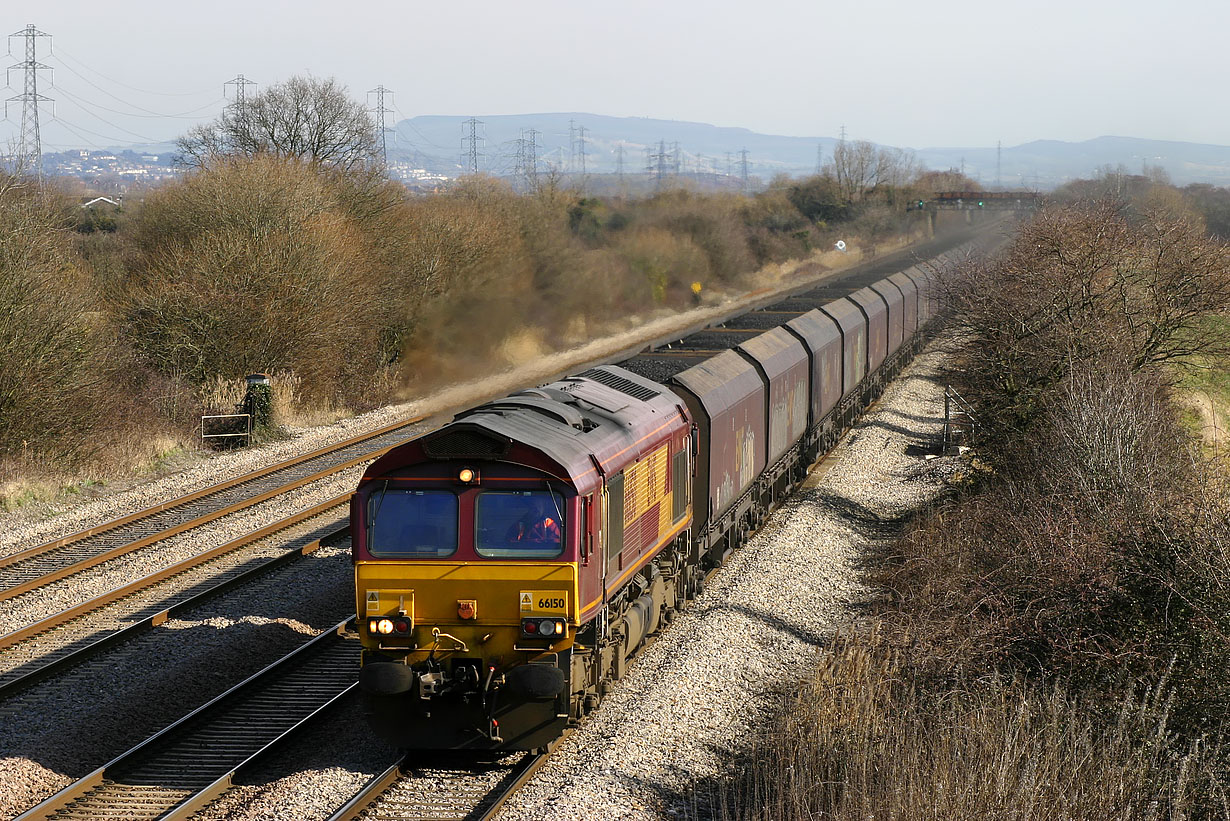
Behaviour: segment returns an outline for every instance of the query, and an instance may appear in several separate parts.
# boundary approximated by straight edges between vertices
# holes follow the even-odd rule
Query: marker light
[[[389,619],[381,619],[377,624],[377,631],[383,635],[387,635],[393,632],[394,627],[393,622]]]
[[[476,484],[479,480],[479,472],[470,468],[462,468],[458,474],[458,481],[463,484]]]
[[[527,634],[533,634],[537,632],[538,626],[537,622],[530,620],[523,621],[523,631]]]
[[[539,626],[539,633],[544,636],[552,636],[555,632],[555,624],[548,620],[543,620]]]
[[[410,627],[409,621],[405,619],[398,619],[394,621],[393,626],[394,631],[400,634],[404,634],[408,632]]]

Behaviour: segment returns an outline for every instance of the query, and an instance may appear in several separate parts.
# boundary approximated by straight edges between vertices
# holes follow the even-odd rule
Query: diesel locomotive
[[[707,573],[738,547],[851,423],[919,344],[924,329],[936,314],[938,279],[952,254],[840,295],[821,286],[654,351],[508,396],[460,414],[440,429],[393,449],[368,467],[350,504],[359,633],[363,646],[360,686],[369,723],[379,736],[405,749],[533,750],[544,746],[597,705],[640,646],[702,590]]]

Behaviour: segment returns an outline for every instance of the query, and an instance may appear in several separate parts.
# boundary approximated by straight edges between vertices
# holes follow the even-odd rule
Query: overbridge
[[[949,210],[970,211],[985,210],[1014,211],[1035,210],[1040,206],[1041,198],[1038,193],[1027,191],[955,191],[936,193],[929,201],[919,200],[913,206],[918,210]]]

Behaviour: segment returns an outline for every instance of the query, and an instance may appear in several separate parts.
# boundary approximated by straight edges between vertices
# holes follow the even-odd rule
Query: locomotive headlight
[[[470,468],[462,468],[457,475],[457,479],[459,483],[468,485],[473,484],[477,484],[479,480],[479,475],[478,471]]]
[[[377,623],[377,631],[382,635],[387,635],[393,633],[394,626],[392,620],[388,619],[380,619]]]
[[[539,624],[539,634],[545,636],[550,636],[554,634],[556,630],[556,626],[552,621],[544,620]]]

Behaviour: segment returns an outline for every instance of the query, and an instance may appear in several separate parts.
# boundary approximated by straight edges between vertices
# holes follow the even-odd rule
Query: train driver
[[[561,538],[559,523],[554,512],[548,509],[546,500],[540,497],[533,497],[521,517],[510,526],[505,539],[512,544],[559,545]]]

